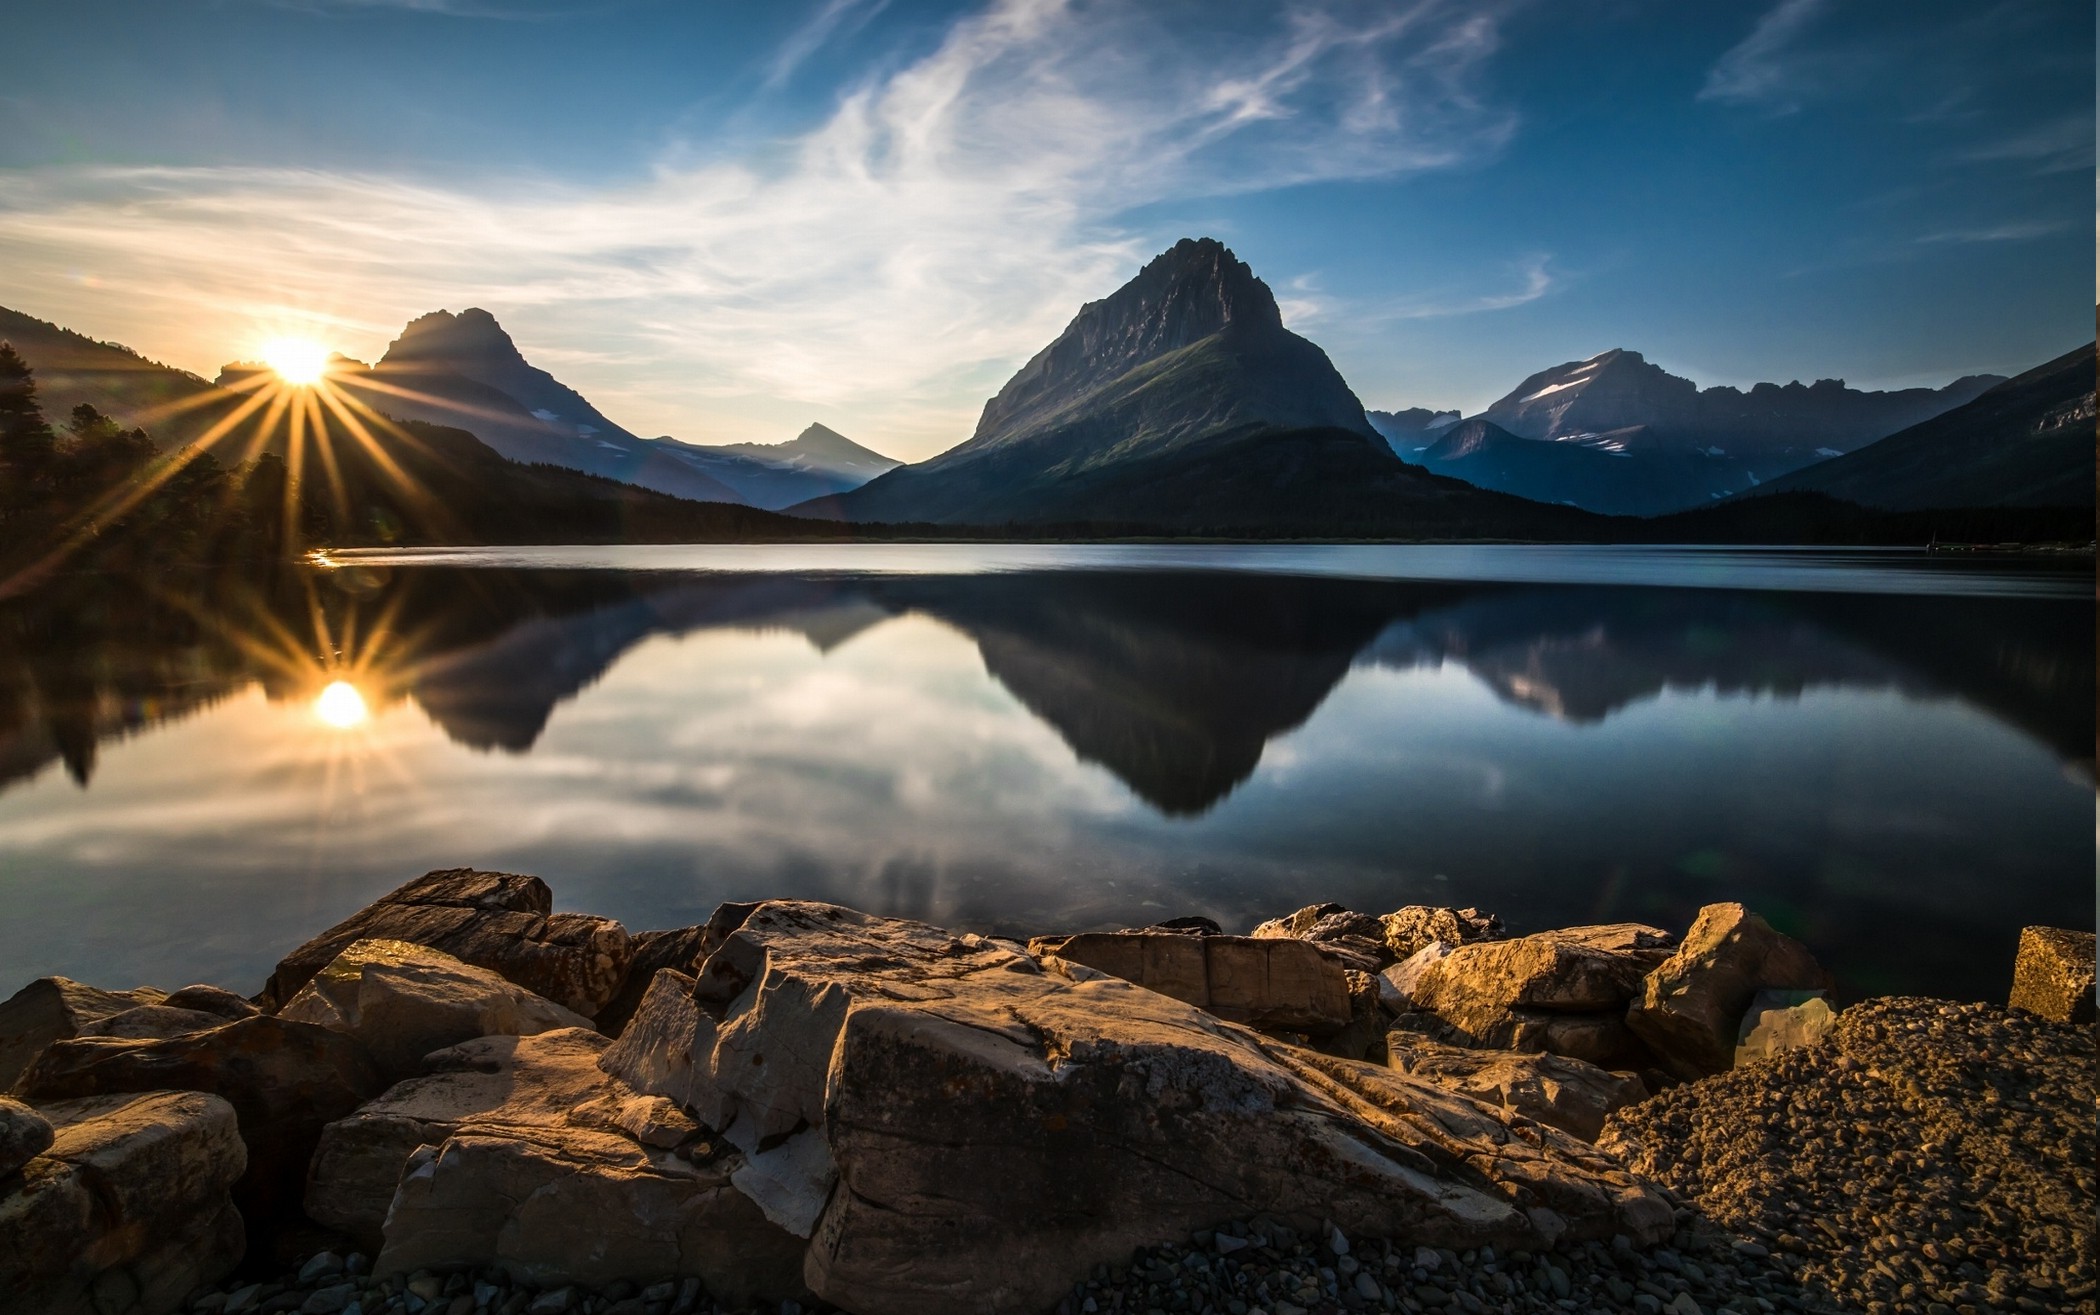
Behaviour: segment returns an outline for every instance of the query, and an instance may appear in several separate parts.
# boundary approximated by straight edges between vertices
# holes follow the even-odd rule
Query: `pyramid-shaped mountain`
[[[1400,464],[1368,422],[1362,405],[1320,348],[1285,328],[1270,289],[1222,244],[1205,238],[1178,242],[1107,298],[1085,305],[1062,334],[1025,364],[987,405],[971,439],[926,462],[892,471],[853,492],[797,509],[863,521],[999,524],[1007,523],[1112,522],[1188,528],[1308,523],[1404,515],[1408,492],[1444,501],[1455,491]]]

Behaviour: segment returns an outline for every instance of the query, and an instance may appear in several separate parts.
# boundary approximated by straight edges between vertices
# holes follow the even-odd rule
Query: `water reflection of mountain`
[[[412,697],[451,738],[478,749],[530,750],[552,715],[647,637],[723,629],[795,631],[825,651],[890,616],[926,614],[974,640],[990,674],[1084,759],[1102,764],[1163,813],[1203,812],[1253,773],[1269,740],[1307,720],[1354,665],[1404,669],[1457,662],[1510,703],[1574,723],[1596,722],[1671,689],[1789,698],[1819,686],[1892,691],[1910,698],[1956,698],[2037,737],[2068,763],[2091,764],[2095,703],[2090,607],[2078,601],[1414,583],[1218,573],[1053,572],[968,576],[815,577],[421,570],[320,576],[227,617],[164,595],[103,590],[89,609],[11,603],[0,616],[0,781],[23,778],[59,757],[85,782],[97,740],[128,734],[259,680],[275,697],[298,697],[329,660],[354,660],[379,698]]]

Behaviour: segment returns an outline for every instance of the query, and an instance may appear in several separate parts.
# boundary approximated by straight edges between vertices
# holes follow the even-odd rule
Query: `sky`
[[[1184,235],[1220,238],[1271,285],[1290,327],[1324,347],[1367,406],[1481,409],[1535,370],[1623,346],[1704,384],[1841,377],[1859,388],[1937,385],[1969,372],[2015,373],[2072,348],[2092,329],[2095,12],[2077,0],[1757,0],[1688,5],[1671,0],[1008,0],[971,4],[875,0],[70,0],[16,8],[0,51],[0,303],[207,376],[275,336],[302,335],[371,361],[410,317],[436,308],[492,310],[525,352],[630,430],[703,442],[781,442],[816,420],[904,460],[921,459],[967,438],[986,397],[1073,317]]]

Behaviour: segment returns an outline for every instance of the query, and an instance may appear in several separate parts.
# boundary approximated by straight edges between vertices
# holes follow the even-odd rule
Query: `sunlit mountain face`
[[[2075,814],[2090,810],[2091,610],[2074,598],[1865,594],[1313,577],[1211,570],[860,574],[389,568],[361,562],[205,600],[104,579],[61,598],[6,604],[6,644],[0,847],[37,872],[122,891],[145,910],[169,873],[212,870],[204,890],[244,889],[248,870],[276,891],[243,914],[290,924],[421,866],[463,861],[560,874],[578,902],[644,927],[692,921],[724,898],[783,891],[1006,931],[1116,924],[1200,911],[1235,925],[1320,897],[1379,907],[1423,899],[1497,907],[1520,925],[1620,915],[1681,922],[1709,892],[1741,895],[1813,932],[1851,983],[1896,988],[1924,973],[1990,995],[1967,922],[1979,906],[2044,920],[2087,858]],[[1866,933],[1894,918],[1908,929],[1901,956]],[[154,953],[242,956],[211,937]]]

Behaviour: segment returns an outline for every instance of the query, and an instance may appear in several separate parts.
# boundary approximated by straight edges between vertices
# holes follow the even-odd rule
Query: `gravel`
[[[1613,1115],[1600,1142],[1740,1238],[1768,1247],[1807,1288],[1869,1315],[1977,1315],[2095,1312],[2095,1042],[2092,1030],[1988,1006],[1912,998],[1881,998],[1845,1009],[1831,1038],[1753,1066],[1684,1086]]]

